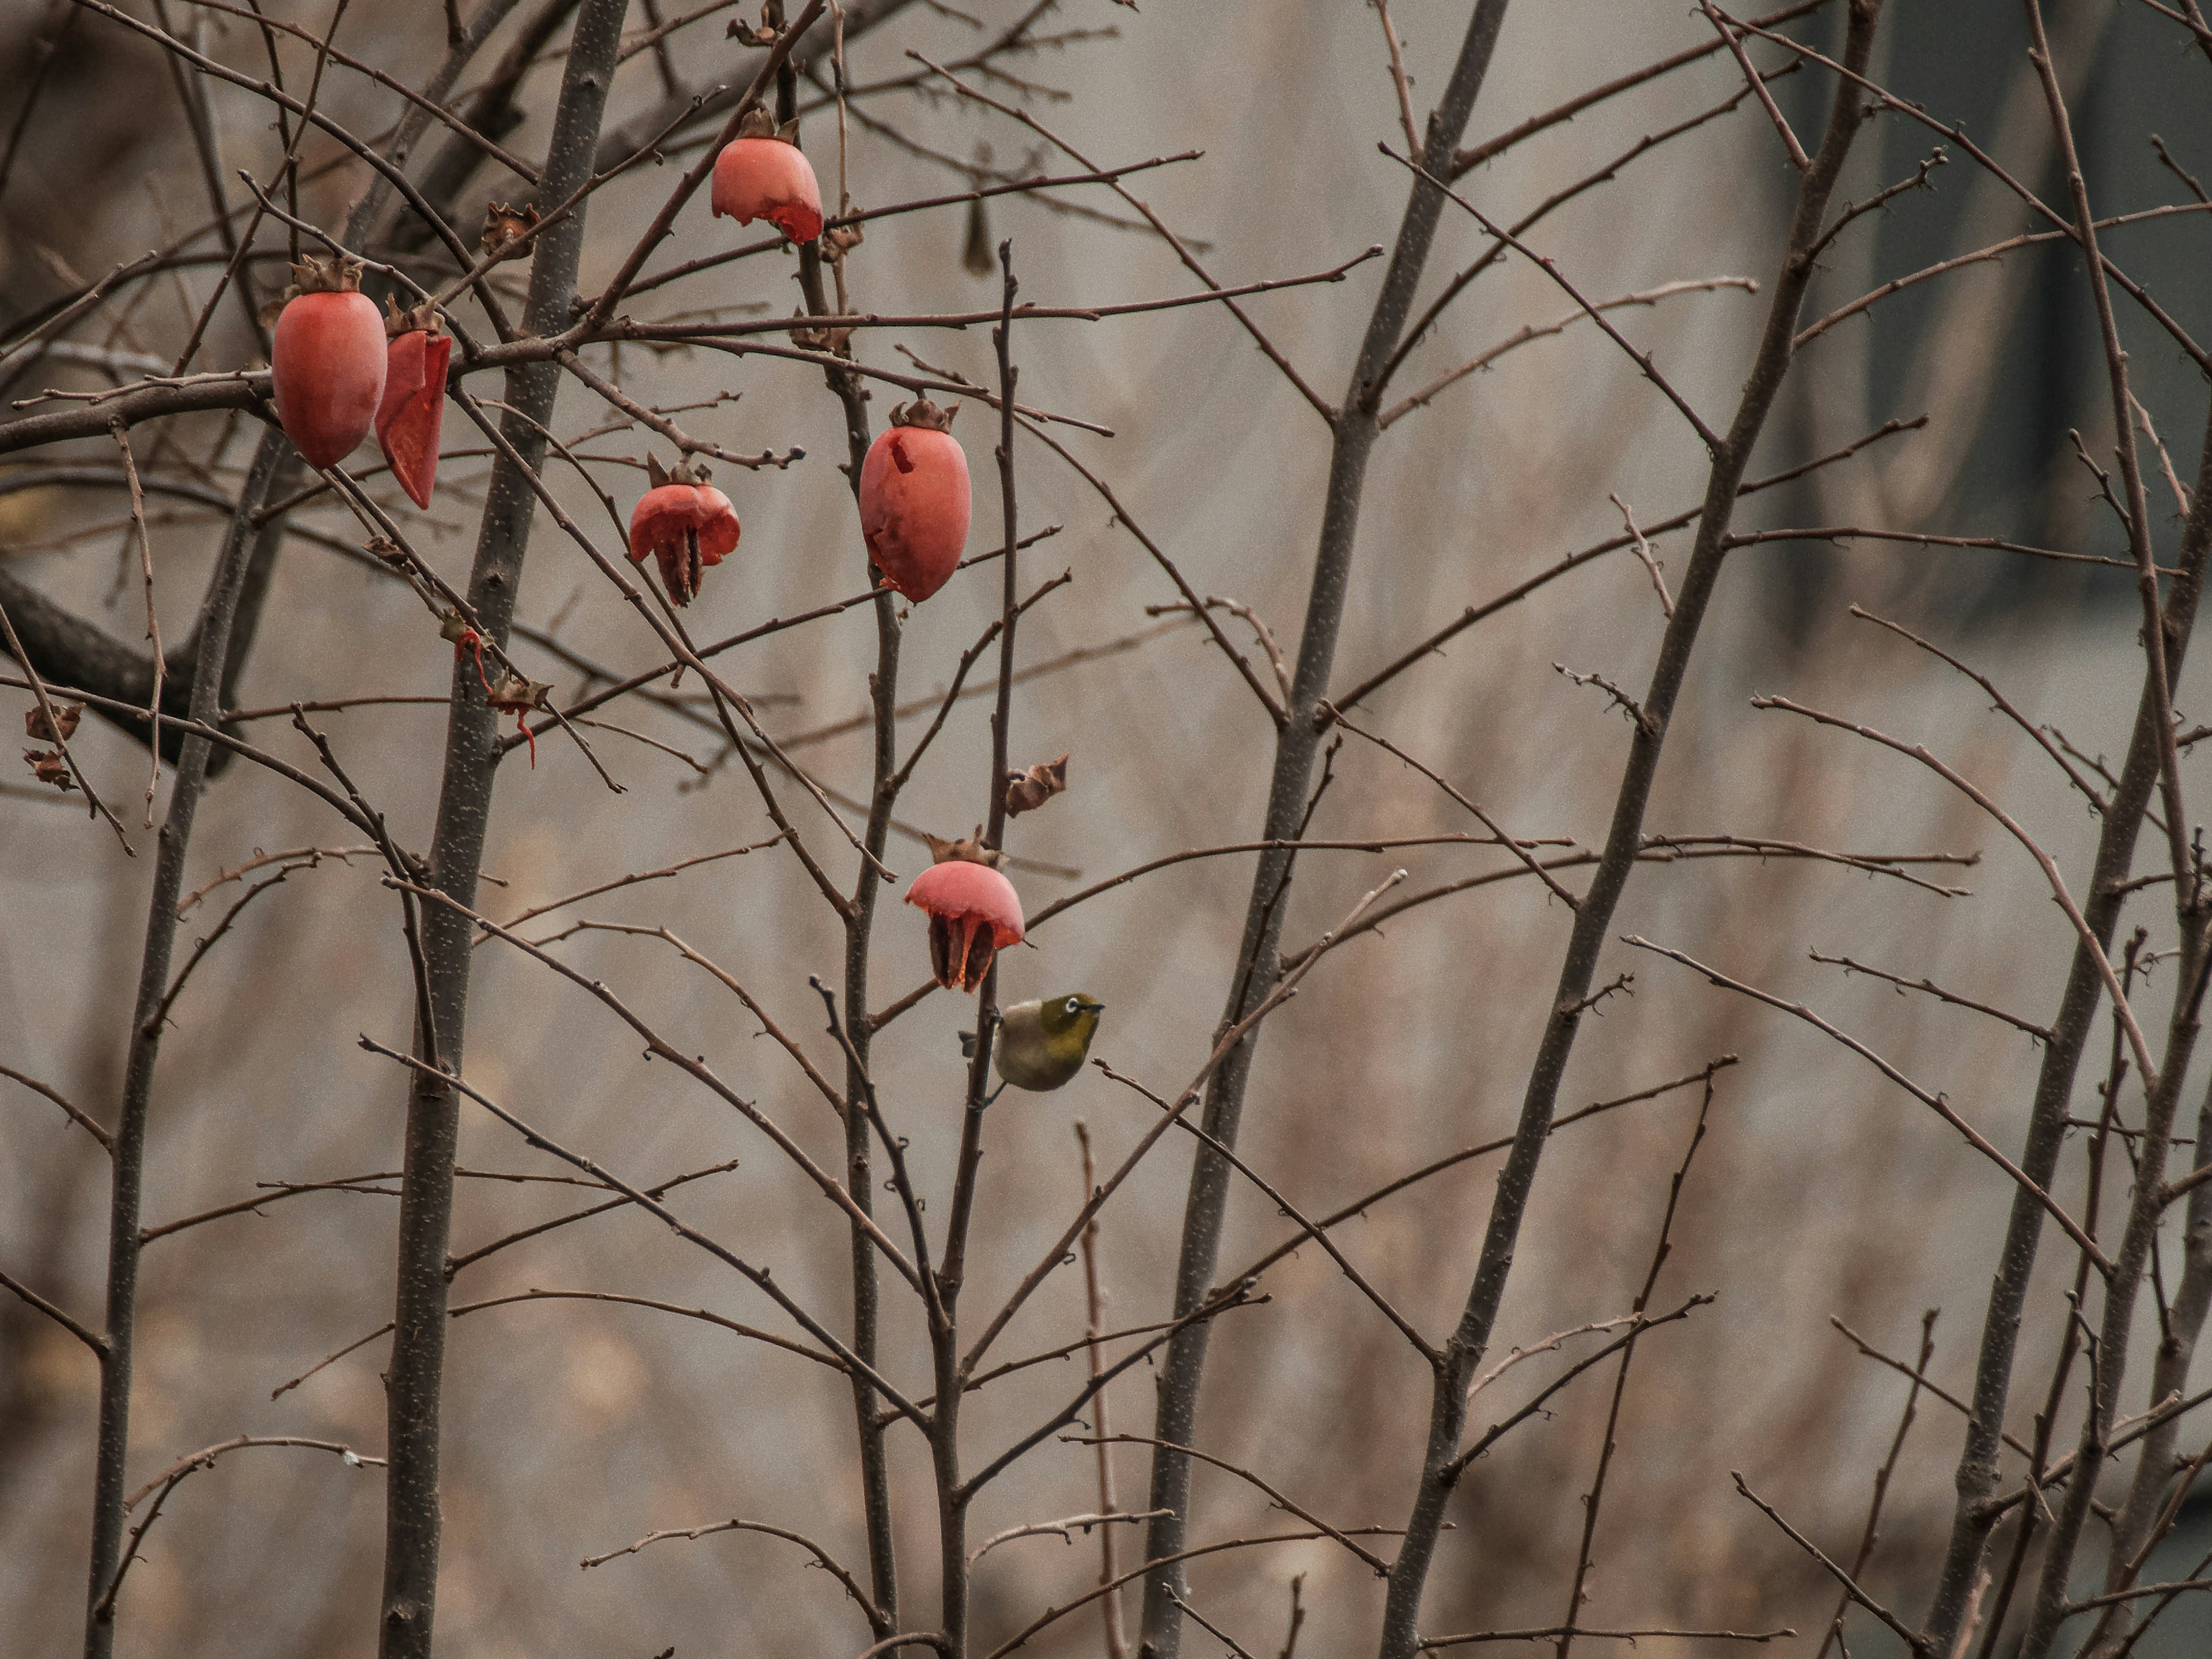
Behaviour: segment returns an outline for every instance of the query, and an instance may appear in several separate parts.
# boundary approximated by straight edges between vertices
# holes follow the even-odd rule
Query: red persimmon
[[[410,312],[394,310],[385,324],[390,337],[384,390],[374,422],[379,445],[393,475],[417,506],[427,508],[434,483],[452,341],[441,329],[434,307],[428,304]]]
[[[272,343],[272,385],[280,424],[304,458],[318,470],[332,466],[356,447],[371,429],[381,399],[386,372],[386,330],[374,302],[359,292],[360,263],[343,256],[325,261],[310,255],[292,267],[295,279],[276,322]]]
[[[890,424],[873,442],[863,464],[859,495],[860,521],[869,555],[888,585],[916,602],[927,599],[950,579],[964,550],[971,510],[969,476],[963,450],[948,430],[957,409],[942,410],[924,398],[891,411]]]
[[[778,135],[773,119],[757,106],[742,121],[738,135],[718,155],[714,173],[710,204],[714,216],[732,216],[742,225],[763,217],[776,226],[790,241],[810,242],[822,233],[823,216],[818,184],[810,162],[796,145]]]
[[[733,505],[723,493],[709,485],[708,470],[681,462],[672,471],[663,469],[656,458],[647,457],[648,475],[653,486],[635,507],[629,526],[629,557],[641,564],[648,555],[655,556],[664,587],[672,605],[682,607],[700,592],[704,568],[718,563],[737,546],[742,530]]]
[[[933,974],[939,985],[972,992],[981,984],[998,951],[1021,941],[1024,935],[1024,922],[1018,895],[1008,879],[994,866],[1000,854],[971,841],[932,844],[940,860],[912,882],[904,901],[922,909],[929,918],[928,944]]]

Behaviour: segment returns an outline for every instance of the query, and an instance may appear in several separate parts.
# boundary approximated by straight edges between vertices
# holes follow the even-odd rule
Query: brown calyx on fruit
[[[422,331],[434,336],[443,335],[442,321],[435,301],[427,300],[415,307],[402,309],[394,296],[386,296],[387,314],[385,323],[387,337],[397,338],[409,332]]]
[[[889,417],[891,425],[948,433],[960,406],[957,403],[948,409],[934,404],[925,394],[905,405],[893,407]]]
[[[996,869],[1005,857],[1001,850],[985,846],[981,842],[982,826],[978,824],[970,837],[953,840],[942,839],[925,830],[923,835],[935,864],[959,861],[976,863]]]
[[[363,264],[351,255],[337,254],[326,260],[308,253],[289,267],[295,280],[282,291],[259,306],[258,314],[264,326],[273,326],[287,305],[302,295],[322,292],[359,292]]]
[[[319,292],[359,292],[362,262],[349,254],[338,254],[325,259],[308,253],[289,267],[295,282],[285,297]]]

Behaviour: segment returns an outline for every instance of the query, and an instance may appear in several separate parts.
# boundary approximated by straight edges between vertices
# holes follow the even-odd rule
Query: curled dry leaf
[[[818,328],[808,326],[795,326],[787,331],[793,342],[803,349],[842,354],[854,331],[848,327]],[[794,311],[794,318],[803,317],[805,313]]]
[[[487,699],[491,707],[501,711],[518,714],[544,707],[546,699],[553,690],[552,683],[535,681],[510,672],[490,687]]]
[[[75,735],[82,718],[82,704],[58,703],[54,706],[54,721],[50,723],[44,708],[34,706],[25,713],[26,734],[34,742],[51,743],[67,740]],[[58,734],[53,727],[57,723],[59,728]]]
[[[726,38],[736,40],[746,46],[762,49],[772,47],[781,37],[782,31],[771,21],[769,5],[763,4],[761,9],[761,24],[757,29],[741,18],[731,21],[726,30]]]
[[[520,256],[538,228],[540,216],[533,204],[518,209],[504,203],[489,204],[479,245],[480,251],[488,257],[504,259]]]
[[[1032,765],[1026,772],[1007,774],[1005,806],[1007,816],[1012,817],[1036,809],[1067,787],[1066,775],[1069,755],[1064,754],[1053,763]]]
[[[76,787],[66,761],[59,750],[47,750],[27,749],[22,751],[38,782],[52,785],[65,793]]]

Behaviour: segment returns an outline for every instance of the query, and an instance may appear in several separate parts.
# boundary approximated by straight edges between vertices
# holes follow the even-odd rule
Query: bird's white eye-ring
[[[1076,997],[1072,996],[1066,1000],[1065,1006],[1066,1011],[1069,1015],[1074,1015],[1079,1012],[1079,1000]]]

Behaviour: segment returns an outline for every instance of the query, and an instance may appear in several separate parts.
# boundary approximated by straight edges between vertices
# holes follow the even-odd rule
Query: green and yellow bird
[[[994,1057],[995,1068],[1005,1084],[1027,1091],[1048,1091],[1060,1088],[1081,1071],[1104,1006],[1085,992],[1020,1003],[1000,1010]],[[973,1033],[961,1033],[963,1053],[973,1055]]]

